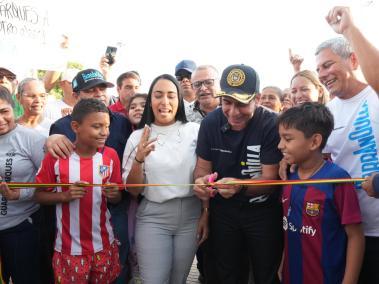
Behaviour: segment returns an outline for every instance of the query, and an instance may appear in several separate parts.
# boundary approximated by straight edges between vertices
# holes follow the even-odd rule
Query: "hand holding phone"
[[[116,47],[108,46],[106,50],[105,55],[108,60],[108,64],[111,65],[113,65],[115,61],[115,57],[117,49]]]

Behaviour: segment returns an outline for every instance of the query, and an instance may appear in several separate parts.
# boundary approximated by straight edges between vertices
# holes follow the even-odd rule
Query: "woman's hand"
[[[203,209],[202,213],[199,220],[198,227],[197,231],[198,245],[200,245],[208,238],[209,232],[209,224],[208,220],[209,216],[209,208],[205,208],[207,209]]]
[[[143,163],[145,159],[150,153],[150,152],[155,150],[155,146],[154,142],[158,139],[153,139],[149,140],[149,135],[150,137],[151,130],[149,126],[145,125],[139,144],[138,143],[135,159],[138,163]]]
[[[7,184],[5,182],[1,182],[0,187],[0,194],[8,200],[18,200],[20,197],[20,189],[16,188],[9,188]]]

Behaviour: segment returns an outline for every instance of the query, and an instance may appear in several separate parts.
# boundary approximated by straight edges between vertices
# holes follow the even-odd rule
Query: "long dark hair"
[[[177,90],[178,100],[178,108],[177,112],[175,116],[175,121],[180,121],[184,123],[188,123],[185,113],[184,103],[182,94],[181,89],[177,80],[172,76],[168,74],[162,74],[153,80],[149,90],[144,110],[143,115],[140,122],[138,126],[138,129],[142,128],[146,125],[151,125],[151,123],[153,123],[155,119],[151,104],[152,95],[153,89],[156,83],[160,80],[168,80],[172,82],[175,86]]]

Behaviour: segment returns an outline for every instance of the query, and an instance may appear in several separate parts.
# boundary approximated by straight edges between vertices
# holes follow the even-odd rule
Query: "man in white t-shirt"
[[[365,83],[359,80],[356,73],[359,68],[358,58],[350,45],[344,38],[335,38],[326,41],[319,45],[316,51],[317,70],[320,80],[326,87],[334,99],[327,104],[334,117],[334,128],[325,148],[325,153],[330,153],[333,161],[348,172],[353,178],[360,177],[366,177],[379,170],[378,148],[379,144],[379,98],[373,89]],[[360,283],[379,283],[379,274],[376,270],[379,266],[379,200],[368,196],[359,184],[357,189],[362,215],[363,224],[366,240],[366,249],[360,277]]]
[[[63,96],[62,99],[49,101],[48,102],[45,109],[44,116],[50,120],[55,121],[71,113],[73,108],[78,100],[78,97],[74,95],[71,83],[73,79],[80,70],[72,68],[68,68],[63,72],[60,80],[59,85],[63,92]],[[50,72],[55,72],[53,71],[47,71]]]

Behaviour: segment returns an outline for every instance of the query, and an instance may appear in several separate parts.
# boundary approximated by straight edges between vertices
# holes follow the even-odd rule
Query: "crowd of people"
[[[140,92],[141,74],[133,70],[120,74],[115,85],[107,79],[112,65],[105,56],[101,58],[99,69],[68,69],[63,72],[47,71],[43,79],[23,78],[19,83],[10,66],[0,67],[0,251],[2,280],[6,283],[121,283],[173,284],[185,283],[196,256],[200,283],[216,284],[263,283],[379,283],[379,161],[378,157],[379,135],[378,113],[379,109],[379,53],[354,23],[348,7],[334,7],[325,18],[332,29],[342,36],[324,41],[315,49],[316,71],[301,70],[302,57],[290,53],[290,61],[295,71],[286,89],[273,85],[261,87],[258,73],[250,65],[238,64],[229,65],[221,73],[212,65],[197,65],[191,59],[178,62],[173,74],[161,74],[151,82],[148,94]],[[58,83],[63,94],[60,100],[48,100],[48,91]],[[108,96],[107,90],[115,86],[118,98]],[[366,81],[356,75],[361,69]],[[364,178],[364,182],[355,182],[351,179]],[[281,186],[274,182],[283,179]]]

